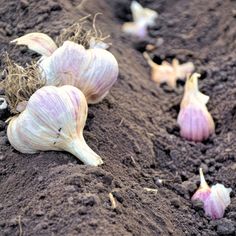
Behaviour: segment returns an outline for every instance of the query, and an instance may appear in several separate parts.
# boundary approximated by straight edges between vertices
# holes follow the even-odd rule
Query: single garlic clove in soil
[[[198,87],[198,79],[200,76],[200,74],[194,73],[191,77],[186,80],[184,96],[182,100],[179,114],[177,120],[177,122],[180,127],[180,135],[186,139],[192,141],[202,141],[206,139],[213,133],[214,133],[215,127],[213,119],[211,115],[208,111],[206,105],[209,99],[209,97],[199,92]]]
[[[88,165],[96,166],[103,163],[102,159],[87,145],[83,137],[83,131],[87,116],[87,102],[82,92],[78,89],[72,86],[67,85],[62,87],[46,86],[38,90],[32,95],[27,104],[26,108],[20,115],[13,118],[10,122],[7,131],[8,138],[12,146],[17,150],[23,153],[35,153],[39,151],[55,150],[56,151],[65,151],[69,152]]]
[[[146,37],[148,32],[147,29],[148,26],[152,26],[155,25],[155,21],[158,16],[157,12],[147,8],[143,8],[138,2],[134,1],[132,1],[131,6],[131,10],[133,18],[133,22],[128,22],[123,24],[122,29],[123,32],[137,37],[142,38]]]
[[[175,71],[172,65],[166,61],[163,61],[161,65],[159,65],[152,61],[152,60],[146,51],[143,54],[148,63],[151,68],[151,79],[160,85],[160,84],[165,83],[172,88],[175,88],[176,86],[176,80],[177,80]]]
[[[28,46],[28,48],[38,53],[43,56],[49,56],[57,49],[57,45],[55,43],[52,38],[45,34],[41,33],[33,32],[35,33],[30,33],[11,41],[11,43],[15,43],[18,45],[23,45]]]
[[[218,219],[223,217],[225,209],[230,203],[230,192],[233,190],[230,188],[225,188],[223,184],[218,184],[214,185],[210,188],[206,182],[201,167],[200,169],[200,175],[201,183],[199,188],[192,197],[192,201],[197,200],[199,200],[203,202],[204,206],[204,210],[206,215],[211,217],[213,219]]]
[[[80,89],[84,94],[87,100],[87,102],[91,104],[99,102],[106,96],[113,85],[116,81],[118,76],[118,64],[115,58],[111,53],[106,50],[99,48],[90,49],[86,50],[83,46],[70,41],[66,41],[63,45],[56,50],[50,57],[45,57],[41,60],[39,65],[42,69],[43,73],[43,77],[45,77],[48,85],[57,85],[55,86],[68,85],[66,84],[72,85]]]
[[[136,22],[136,23],[141,21],[145,22],[145,25],[148,26],[153,26],[155,25],[155,21],[158,16],[158,13],[155,11],[147,8],[143,8],[138,2],[134,1],[132,1],[131,6],[131,10],[134,22]]]

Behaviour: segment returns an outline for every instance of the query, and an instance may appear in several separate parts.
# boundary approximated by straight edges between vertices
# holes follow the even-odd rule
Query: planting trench
[[[84,135],[89,146],[103,158],[105,164],[100,167],[85,166],[71,155],[63,152],[43,152],[32,155],[21,154],[11,147],[6,136],[6,126],[4,122],[10,114],[1,114],[0,131],[0,235],[181,235],[235,235],[236,227],[236,199],[235,195],[236,179],[236,98],[236,15],[236,1],[172,0],[154,0],[140,1],[142,5],[155,10],[160,14],[156,26],[149,30],[149,36],[143,43],[122,33],[120,29],[124,22],[131,20],[130,0],[89,0],[79,9],[75,7],[81,2],[76,0],[58,1],[9,0],[5,1],[1,0],[0,15],[0,53],[7,51],[12,59],[22,65],[39,56],[23,47],[9,45],[10,41],[26,33],[37,31],[47,33],[52,37],[56,37],[62,29],[69,26],[88,14],[103,13],[97,19],[96,24],[106,34],[110,34],[112,45],[110,50],[118,60],[120,71],[118,80],[107,97],[99,104],[89,106],[89,112]],[[150,78],[150,70],[142,54],[147,43],[153,43],[157,37],[162,37],[165,42],[150,54],[156,62],[178,58],[181,62],[192,61],[201,75],[199,86],[202,92],[210,96],[208,108],[214,119],[216,126],[216,133],[203,143],[194,143],[183,140],[180,136],[176,121],[183,92],[183,83],[179,83],[176,90],[171,90],[167,85],[157,86]],[[199,185],[198,167],[203,167],[206,179],[209,184],[221,183],[232,188],[231,201],[223,219],[214,221],[205,216],[201,207],[191,204],[190,198]],[[108,195],[111,191],[118,206],[113,210]],[[157,192],[148,192],[145,188],[157,189]],[[1,58],[1,69],[5,68]],[[92,24],[92,16],[88,19]]]

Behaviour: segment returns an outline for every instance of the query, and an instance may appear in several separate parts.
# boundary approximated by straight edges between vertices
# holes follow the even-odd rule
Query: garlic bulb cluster
[[[201,182],[199,188],[192,197],[192,201],[197,200],[201,200],[204,204],[204,210],[206,215],[209,216],[213,219],[218,219],[223,217],[225,209],[230,203],[230,192],[233,190],[230,188],[225,188],[223,184],[218,184],[214,185],[210,188],[206,182],[201,167],[200,170],[200,178]]]
[[[102,159],[87,145],[83,137],[83,130],[87,116],[87,102],[82,92],[78,89],[69,85],[60,87],[50,86],[42,87],[33,94],[29,100],[25,110],[18,116],[15,116],[10,122],[7,131],[8,138],[12,146],[17,150],[23,153],[35,153],[39,151],[53,150],[58,151],[65,151],[69,152],[78,158],[84,163],[88,165],[96,166],[103,163]]]
[[[163,61],[161,65],[156,64],[150,57],[147,52],[144,52],[143,54],[148,63],[151,68],[151,79],[157,83],[158,84],[167,83],[167,85],[174,89],[175,87],[176,89],[177,80],[185,80],[186,76],[194,71],[194,64],[191,62],[187,62],[182,64],[181,65],[177,59],[173,59],[172,64],[166,61]]]
[[[155,21],[158,16],[157,12],[147,8],[143,8],[138,2],[134,1],[132,1],[131,6],[131,10],[133,18],[133,22],[128,22],[123,24],[122,29],[122,31],[126,33],[135,36],[139,36],[137,37],[143,38],[147,36],[147,27],[149,26],[153,26],[155,23]]]
[[[209,99],[209,97],[198,91],[198,79],[200,76],[200,74],[194,73],[191,77],[186,80],[184,96],[182,100],[179,114],[177,120],[177,122],[180,127],[180,135],[186,139],[192,141],[202,141],[206,139],[213,133],[214,133],[215,127],[213,119],[211,115],[208,111],[206,105]]]
[[[43,56],[39,61],[39,65],[42,71],[42,77],[46,79],[47,85],[53,85],[57,86],[68,85],[72,85],[80,89],[84,94],[88,103],[96,103],[101,101],[106,96],[118,77],[118,64],[115,58],[111,53],[104,49],[108,46],[100,43],[93,39],[91,43],[94,48],[86,50],[83,46],[70,41],[65,41],[63,45],[58,48],[52,39],[47,35],[39,33],[31,33],[14,40],[11,42],[21,45],[25,45]]]

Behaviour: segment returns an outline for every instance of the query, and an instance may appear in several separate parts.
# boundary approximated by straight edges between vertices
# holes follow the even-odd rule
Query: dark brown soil
[[[61,30],[89,13],[94,14],[100,11],[104,15],[98,17],[97,23],[104,32],[111,35],[112,46],[111,51],[117,58],[120,68],[119,79],[108,96],[99,104],[90,106],[85,135],[87,142],[103,159],[105,164],[99,168],[84,166],[69,153],[45,152],[35,155],[24,155],[14,150],[7,141],[5,120],[9,114],[1,114],[0,131],[0,235],[68,235],[172,235],[176,236],[187,235],[235,235],[236,223],[236,198],[235,194],[236,180],[236,20],[236,1],[231,0],[167,0],[152,0],[140,1],[143,5],[156,10],[160,13],[156,26],[149,30],[150,35],[145,42],[139,42],[123,34],[120,29],[122,23],[131,19],[129,7],[131,0],[87,0],[82,10],[75,9],[80,1],[74,0],[42,1],[26,0],[0,0],[0,53],[7,51],[11,57],[23,65],[33,57],[39,57],[23,47],[9,46],[9,41],[28,32],[39,31],[47,33],[53,37],[57,36]],[[150,80],[150,70],[141,53],[146,43],[155,41],[155,37],[162,37],[165,43],[152,53],[156,62],[160,62],[164,59],[178,58],[181,62],[192,61],[202,76],[199,82],[201,91],[211,97],[208,107],[216,123],[216,134],[203,143],[187,142],[180,137],[176,121],[183,92],[183,84],[179,84],[177,90],[171,91],[166,85],[159,87]],[[201,165],[209,184],[221,183],[233,189],[231,205],[227,208],[224,219],[213,221],[204,216],[203,210],[197,205],[192,205],[190,199],[199,184],[198,170]],[[112,209],[108,195],[111,191],[117,202],[117,209]],[[146,192],[145,187],[157,189],[157,193]],[[1,69],[5,65],[1,59]]]

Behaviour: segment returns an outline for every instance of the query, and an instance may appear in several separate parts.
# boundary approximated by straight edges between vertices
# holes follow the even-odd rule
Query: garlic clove
[[[76,87],[80,89],[84,94],[87,100],[87,102],[91,104],[99,102],[106,96],[113,85],[116,81],[118,76],[118,64],[115,58],[111,53],[106,50],[99,48],[90,49],[86,50],[82,45],[79,45],[70,41],[66,41],[63,45],[56,50],[50,57],[44,58],[39,62],[39,64],[42,70],[42,77],[45,77],[47,81],[47,85],[54,85],[59,86],[68,84]]]
[[[214,133],[215,127],[213,119],[211,115],[208,111],[206,105],[209,99],[209,97],[199,92],[198,87],[198,77],[201,75],[194,73],[186,82],[184,96],[181,103],[181,108],[177,120],[177,122],[180,127],[180,135],[186,139],[192,141],[202,141],[206,139],[213,133]]]
[[[148,26],[153,26],[155,23],[156,18],[158,17],[158,13],[155,11],[147,8],[143,8],[138,2],[134,1],[132,1],[131,6],[131,10],[134,22],[138,22],[141,21],[145,22],[145,25]]]
[[[133,18],[133,22],[128,22],[123,24],[122,29],[123,32],[137,37],[142,38],[146,37],[148,33],[147,28],[148,26],[152,26],[155,25],[155,21],[158,16],[157,12],[147,8],[143,8],[138,2],[134,1],[132,1],[131,6],[131,10]]]
[[[17,150],[23,153],[35,153],[39,151],[45,151],[49,150],[62,151],[64,150],[73,154],[85,164],[96,166],[103,163],[102,159],[87,145],[83,137],[83,130],[87,116],[87,102],[82,92],[78,89],[72,86],[67,85],[62,87],[46,86],[41,88],[34,93],[29,100],[25,109],[20,115],[13,118],[8,125],[7,134],[9,140],[12,146]]]
[[[11,43],[15,43],[18,45],[23,45],[28,46],[28,48],[44,56],[49,56],[58,48],[52,38],[45,34],[41,33],[33,32],[35,33],[30,33],[11,41]]]
[[[161,84],[163,83],[167,83],[171,88],[175,88],[176,86],[176,80],[175,71],[171,64],[166,61],[163,61],[161,65],[159,65],[152,61],[152,60],[149,55],[145,52],[143,54],[148,63],[151,68],[151,79],[160,85]]]
[[[225,188],[224,185],[220,184],[213,185],[210,189],[206,182],[201,167],[200,169],[200,173],[201,183],[200,187],[192,197],[192,201],[197,200],[201,200],[204,204],[204,208],[205,214],[209,216],[213,219],[218,219],[223,217],[225,209],[230,203],[230,192],[233,190],[230,188]]]

